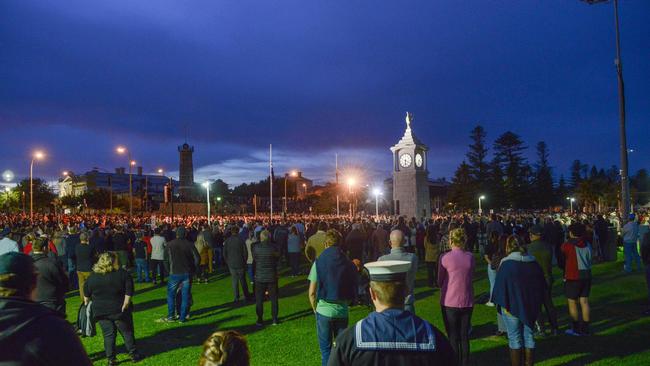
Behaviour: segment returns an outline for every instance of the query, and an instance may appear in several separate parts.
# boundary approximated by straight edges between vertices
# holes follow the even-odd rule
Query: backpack
[[[78,312],[77,323],[77,328],[82,337],[92,337],[96,335],[96,330],[94,316],[92,309],[92,301],[87,305],[82,302]]]

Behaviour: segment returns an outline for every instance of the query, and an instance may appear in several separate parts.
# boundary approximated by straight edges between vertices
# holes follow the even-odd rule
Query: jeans
[[[142,282],[142,273],[144,272],[145,276],[145,280],[146,282],[150,282],[148,263],[146,258],[136,258],[135,260],[136,264],[137,282]]]
[[[494,285],[497,273],[497,271],[493,269],[492,269],[490,264],[487,264],[487,271],[490,287],[490,301],[492,301],[491,297],[492,295]]]
[[[75,259],[68,257],[67,260],[67,265],[69,282],[69,286],[71,290],[73,289],[77,289],[78,287],[78,280],[76,270],[76,263]]]
[[[272,318],[274,323],[278,321],[278,287],[277,282],[266,283],[268,282],[255,282],[255,294],[256,306],[257,322],[260,323],[263,321],[263,305],[265,293],[268,289],[269,296],[272,306]]]
[[[626,272],[632,272],[632,262],[635,261],[637,270],[641,270],[641,260],[639,255],[637,246],[636,242],[624,242],[624,255],[625,263],[624,268]]]
[[[526,325],[514,316],[503,311],[502,317],[507,329],[509,345],[510,349],[521,349],[523,346],[527,349],[535,349],[535,343],[533,330],[530,326]]]
[[[100,327],[102,330],[106,357],[110,360],[116,357],[115,347],[116,335],[116,329],[121,334],[128,352],[132,355],[136,353],[132,314],[129,309],[125,312],[101,317],[97,319]]]
[[[254,266],[251,262],[251,264],[247,264],[247,270],[246,268],[249,278],[250,282],[253,283],[254,283]]]
[[[157,275],[161,276],[160,277],[160,283],[164,282],[165,273],[164,262],[163,260],[157,260],[151,259],[151,270],[154,282],[157,282]]]
[[[239,289],[239,285],[241,284],[244,296],[246,299],[250,298],[250,294],[248,289],[248,285],[246,279],[246,275],[244,270],[237,270],[231,269],[230,271],[231,277],[232,287],[234,294],[234,301],[238,301],[240,296]]]
[[[443,315],[443,319],[448,337],[452,347],[458,358],[458,366],[465,366],[469,364],[470,345],[469,342],[469,332],[471,325],[471,317],[473,308],[464,308],[444,307],[443,305],[442,309]]]
[[[290,252],[288,254],[289,261],[291,268],[291,274],[295,276],[296,274],[297,276],[299,272],[300,252],[296,253]]]
[[[429,287],[433,287],[437,285],[437,262],[426,262],[427,270],[427,283]]]
[[[189,307],[189,301],[191,289],[190,285],[190,274],[186,273],[184,274],[171,274],[169,275],[167,291],[168,318],[172,320],[175,310],[175,306],[176,292],[179,286],[182,286],[181,293],[181,310],[179,316],[181,322],[185,321]]]
[[[316,321],[317,333],[321,357],[322,366],[327,366],[333,341],[343,331],[347,328],[349,318],[332,318],[316,313]]]
[[[219,268],[222,265],[223,261],[223,248],[224,247],[221,246],[213,248],[213,258],[215,266],[215,268]]]

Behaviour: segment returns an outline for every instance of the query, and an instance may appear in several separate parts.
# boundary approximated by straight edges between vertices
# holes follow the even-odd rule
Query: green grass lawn
[[[235,329],[247,335],[253,365],[320,365],[320,356],[316,334],[315,320],[308,303],[306,276],[280,279],[280,325],[256,328],[254,303],[234,308],[230,302],[233,298],[229,276],[220,273],[208,284],[197,284],[193,286],[194,305],[191,312],[191,320],[184,324],[160,324],[153,321],[166,315],[166,289],[148,284],[136,286],[134,321],[137,346],[145,358],[140,365],[196,365],[203,340],[215,330]],[[591,299],[593,336],[576,338],[563,335],[537,340],[536,360],[539,365],[650,365],[650,317],[639,317],[647,302],[646,284],[642,274],[623,275],[620,262],[595,265]],[[472,318],[471,362],[477,365],[508,365],[507,340],[492,336],[496,328],[495,309],[476,304]],[[416,311],[418,315],[428,320],[444,332],[439,303],[439,293],[424,286],[426,273],[423,268],[418,274]],[[101,332],[98,328],[98,336],[83,339],[83,343],[94,364],[105,365]],[[557,307],[561,325],[564,330],[567,323],[567,311],[560,281],[556,281],[554,302]],[[477,296],[485,292],[488,287],[485,269],[482,264],[475,275],[474,289]],[[75,319],[79,301],[78,295],[68,298],[68,319]],[[367,315],[369,310],[364,307],[353,307],[351,311],[350,325]],[[124,347],[120,346],[119,360],[128,362]],[[265,304],[266,320],[270,319],[270,303]],[[123,344],[118,335],[118,346]]]

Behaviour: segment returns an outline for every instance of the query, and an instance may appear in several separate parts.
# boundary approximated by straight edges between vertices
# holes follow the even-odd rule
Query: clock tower
[[[390,148],[393,155],[393,201],[396,214],[419,219],[423,217],[428,218],[431,216],[431,206],[429,196],[428,169],[427,168],[427,153],[428,149],[412,132],[411,125],[413,121],[413,117],[411,113],[407,112],[406,117],[406,129],[402,137],[397,144]]]

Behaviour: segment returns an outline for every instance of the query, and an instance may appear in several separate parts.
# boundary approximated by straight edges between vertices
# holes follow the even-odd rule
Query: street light
[[[121,146],[116,147],[116,152],[121,155],[126,153],[129,163],[129,216],[131,219],[133,210],[132,189],[132,168],[135,164],[135,161],[132,160],[130,151],[125,147]]]
[[[374,188],[373,191],[374,197],[375,195],[376,211],[376,220],[378,223],[379,219],[379,209],[378,200],[380,195],[382,195],[382,191],[378,188]]]
[[[353,205],[352,197],[353,191],[353,187],[356,183],[356,179],[353,177],[349,177],[347,180],[348,187],[349,191],[349,203],[350,219],[354,218]]]
[[[482,213],[481,201],[485,199],[485,197],[486,196],[483,195],[479,196],[478,201],[478,214],[481,215]]]
[[[284,186],[284,212],[286,216],[287,208],[287,180],[289,176],[293,177],[297,177],[298,176],[297,171],[294,170],[289,173],[285,173]]]
[[[573,202],[575,202],[575,198],[573,197],[566,197],[566,198],[570,203],[570,211],[572,215],[573,213]]]
[[[207,181],[203,183],[203,185],[207,191],[207,217],[208,225],[210,225],[210,183],[211,182]]]
[[[621,199],[622,209],[621,216],[626,220],[629,216],[631,207],[630,202],[630,197],[628,175],[628,155],[626,131],[625,99],[623,73],[621,55],[620,38],[618,8],[618,0],[613,0],[614,11],[616,55],[615,63],[618,85],[619,122],[619,131],[621,168],[620,172],[621,176]],[[606,0],[583,0],[590,5],[608,1]]]
[[[35,151],[32,156],[31,162],[30,165],[30,221],[33,222],[33,169],[34,161],[43,159],[45,155],[42,151]]]
[[[6,170],[2,173],[2,177],[5,182],[11,182],[14,178],[14,173],[10,170]]]

